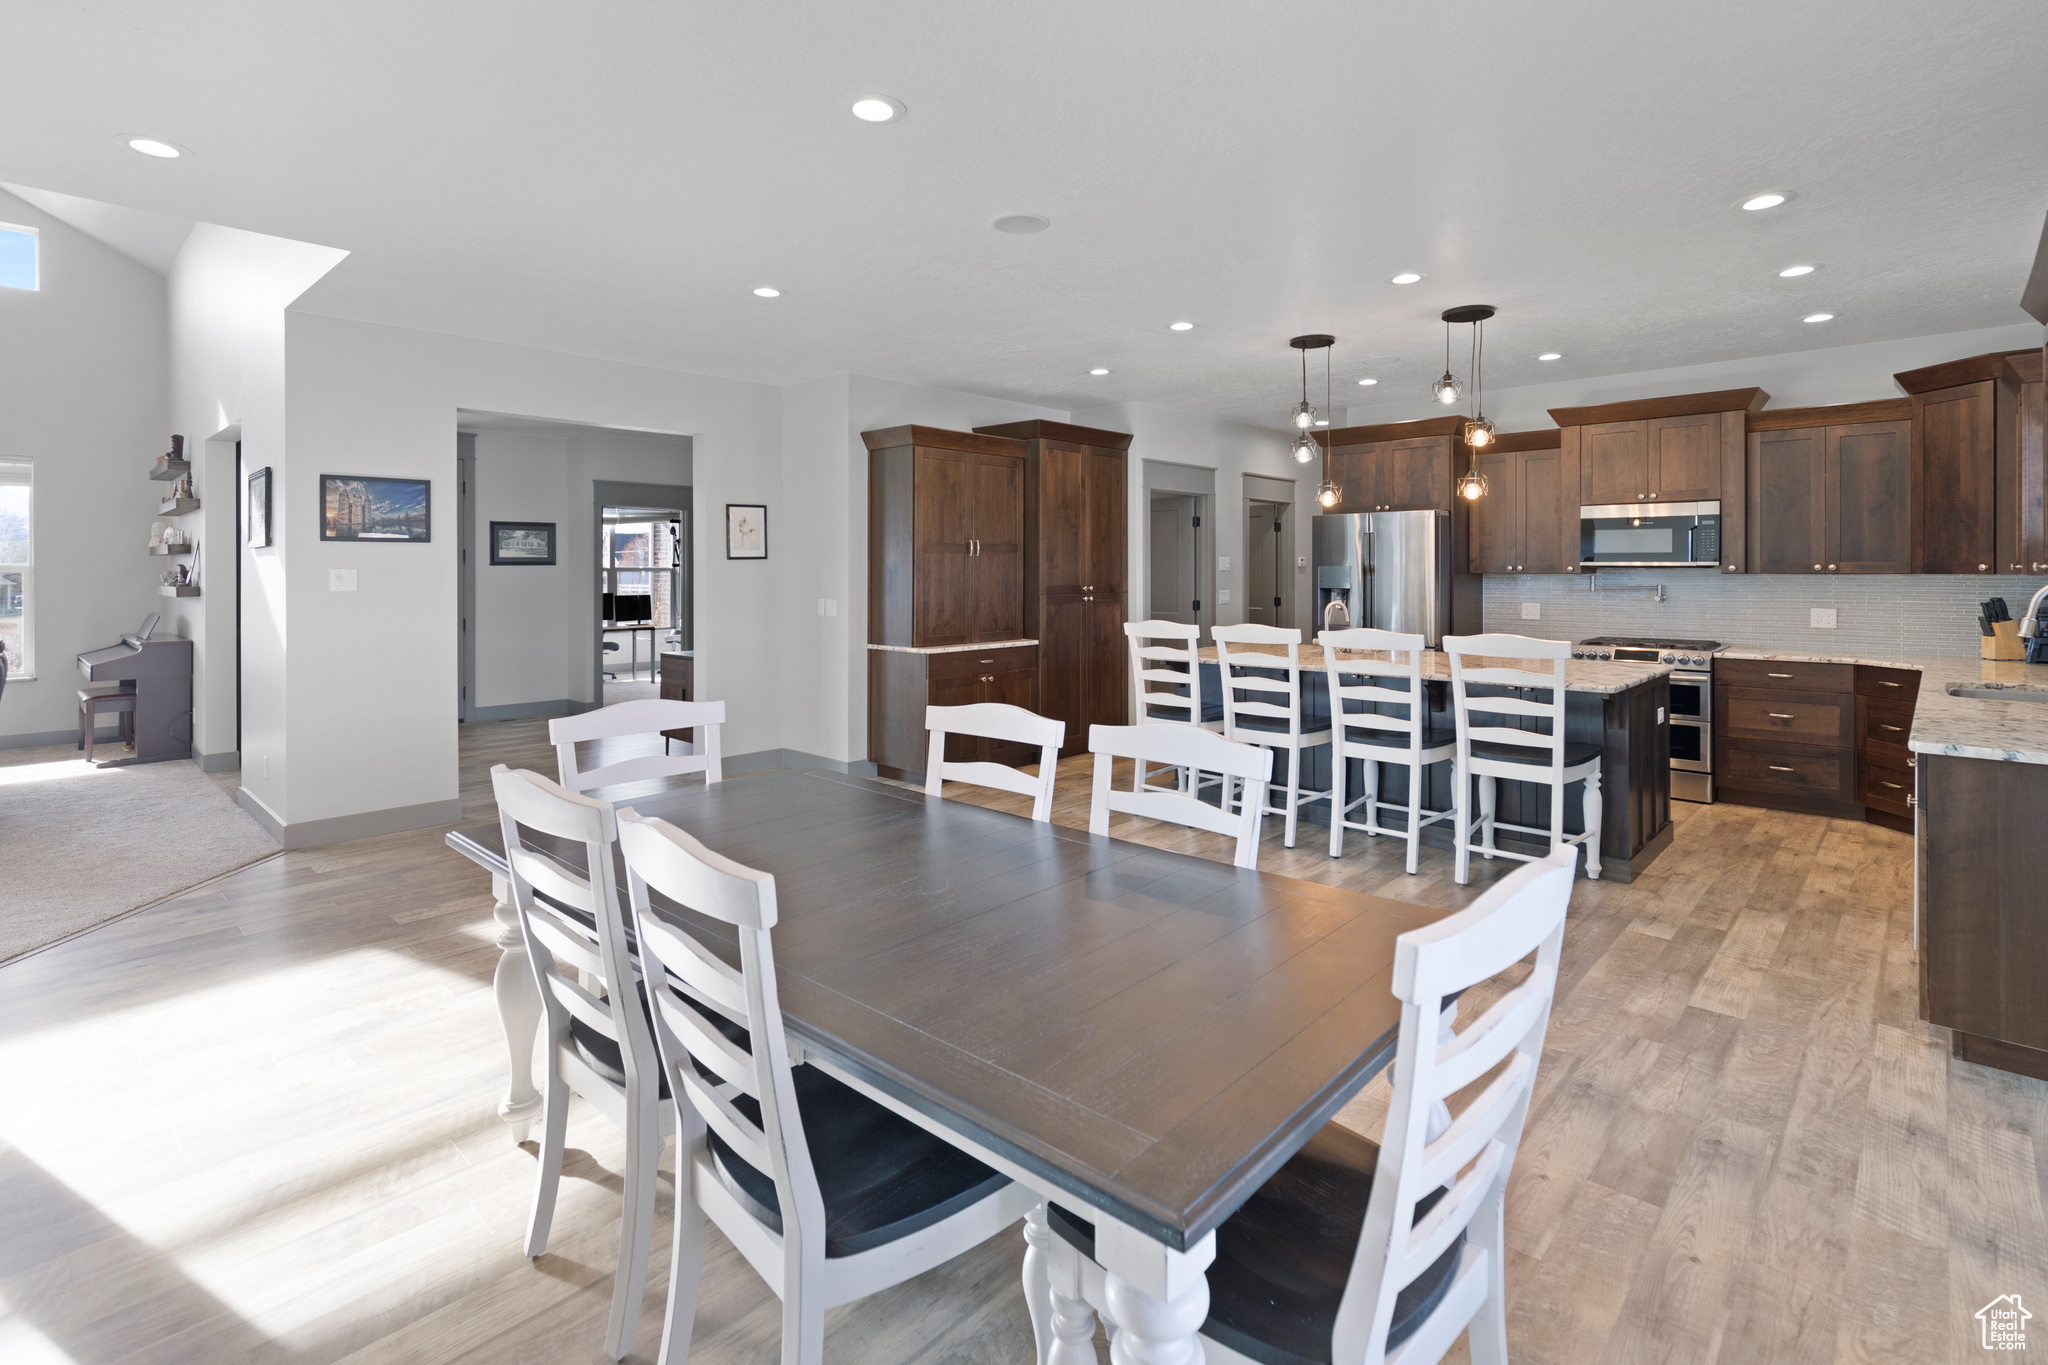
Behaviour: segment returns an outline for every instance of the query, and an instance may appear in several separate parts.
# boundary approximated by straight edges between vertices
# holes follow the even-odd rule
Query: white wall
[[[34,461],[34,562],[30,627],[35,677],[12,676],[0,701],[0,743],[48,742],[51,735],[76,732],[77,653],[114,643],[149,611],[173,606],[156,592],[157,577],[170,559],[148,557],[144,548],[157,499],[167,486],[147,480],[149,465],[169,447],[166,419],[166,292],[163,278],[14,196],[0,190],[0,221],[39,230],[40,290],[0,289],[0,454]]]
[[[1998,328],[1750,358],[1653,371],[1562,379],[1552,383],[1486,391],[1485,411],[1503,432],[1554,428],[1548,409],[1760,385],[1770,395],[1768,407],[1777,409],[1869,401],[1900,396],[1893,374],[1968,356],[2042,345],[2043,329],[2037,324],[2025,323]],[[1349,407],[1347,425],[1365,425],[1441,416],[1446,410],[1423,392],[1413,397]]]
[[[568,699],[572,680],[569,615],[575,567],[590,562],[569,552],[566,541],[572,522],[581,524],[570,503],[568,436],[486,430],[478,433],[472,495],[476,594],[472,625],[475,659],[475,707],[497,707]],[[491,566],[489,528],[492,521],[549,521],[557,524],[556,565]]]

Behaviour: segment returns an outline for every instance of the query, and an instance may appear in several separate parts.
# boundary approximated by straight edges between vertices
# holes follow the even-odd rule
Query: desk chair
[[[621,647],[618,642],[611,640],[603,640],[603,652],[606,656],[620,651]],[[616,673],[608,669],[603,671],[603,677],[607,679],[616,680]]]

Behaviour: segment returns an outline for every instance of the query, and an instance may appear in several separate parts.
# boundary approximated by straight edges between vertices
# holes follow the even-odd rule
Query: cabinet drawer
[[[1724,726],[1730,739],[1774,740],[1815,746],[1850,746],[1854,739],[1855,699],[1852,695],[1822,692],[1733,688],[1723,692]]]
[[[1725,768],[1715,774],[1717,784],[1741,789],[1846,802],[1853,800],[1855,755],[1851,749],[1826,750],[1788,746],[1780,747],[1731,741],[1727,748]]]
[[[1903,763],[1894,766],[1866,757],[1858,766],[1858,801],[1865,806],[1904,816],[1912,814],[1907,799],[1913,790],[1913,771]]]
[[[1910,754],[1907,744],[1911,729],[1914,708],[1909,704],[1890,704],[1865,696],[1859,698],[1857,710],[1857,747],[1883,762],[1903,767],[1907,765]]]
[[[1912,704],[1916,701],[1920,678],[1919,670],[1859,666],[1856,670],[1856,687],[1859,694],[1883,701],[1903,703],[1907,706],[1909,717]]]
[[[1853,665],[1753,660],[1734,660],[1717,658],[1714,663],[1716,682],[1726,686],[1848,693],[1854,690],[1854,669]]]
[[[1030,645],[995,649],[956,650],[928,655],[928,676],[933,681],[944,681],[995,673],[1037,668],[1038,646]]]

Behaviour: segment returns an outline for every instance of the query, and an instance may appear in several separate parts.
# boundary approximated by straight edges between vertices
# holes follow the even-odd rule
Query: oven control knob
[[[1668,664],[1674,664],[1680,661],[1677,655],[1666,653],[1661,656],[1661,662]]]
[[[1691,658],[1690,663],[1696,667],[1704,667],[1707,663],[1706,657],[1700,656],[1695,656]]]

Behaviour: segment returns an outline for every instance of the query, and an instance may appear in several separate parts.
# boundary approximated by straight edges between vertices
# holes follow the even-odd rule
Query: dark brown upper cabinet
[[[1501,434],[1477,455],[1476,466],[1489,482],[1486,496],[1470,504],[1469,570],[1479,574],[1521,573],[1556,574],[1576,568],[1578,539],[1578,504],[1567,497],[1558,431]]]
[[[2048,450],[2044,450],[2044,420],[2048,420],[2048,408],[2044,408],[2044,351],[2029,351],[2005,356],[2008,375],[2018,392],[2013,407],[2013,434],[1999,442],[1996,499],[1997,510],[1997,561],[2007,573],[2048,574]]]
[[[1315,438],[1328,452],[1329,477],[1341,490],[1332,513],[1358,513],[1394,510],[1452,510],[1454,480],[1462,471],[1467,449],[1461,441],[1464,417],[1453,416],[1353,428],[1335,428],[1315,433]]]
[[[1746,418],[1769,400],[1761,389],[1748,388],[1549,410],[1561,430],[1560,465],[1568,495],[1575,495],[1579,506],[1715,501],[1721,502],[1723,572],[1742,572],[1746,529],[1744,489]],[[1569,556],[1575,568],[1576,545]]]
[[[2001,352],[1895,374],[1894,380],[1911,398],[1913,408],[1911,462],[1912,567],[1916,573],[1990,573],[1999,567],[1999,467],[2016,461],[2009,451],[2001,459],[2001,447],[2016,439],[2020,389]],[[2015,536],[2006,563],[2019,562]]]
[[[1750,572],[1771,574],[1910,573],[1910,404],[1906,399],[1880,402],[1751,414],[1746,482],[1750,509],[1748,555]]]
[[[1011,640],[1023,637],[1026,615],[1024,593],[1025,456],[1021,441],[918,426],[905,426],[862,433],[870,455],[870,643],[918,647]]]

